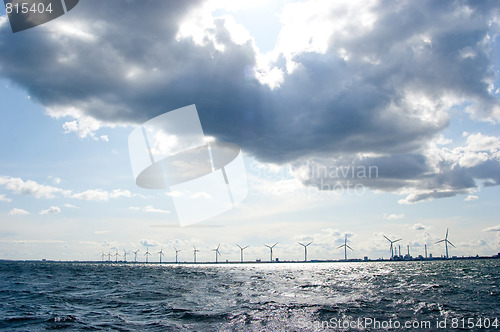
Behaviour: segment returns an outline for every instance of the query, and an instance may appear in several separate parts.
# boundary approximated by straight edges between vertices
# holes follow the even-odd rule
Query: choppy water
[[[83,263],[0,262],[0,328],[23,331],[54,329],[82,330],[163,331],[174,330],[221,331],[309,331],[326,329],[339,330],[374,330],[412,321],[414,325],[410,330],[420,330],[415,322],[432,322],[425,330],[437,330],[436,323],[449,330],[454,322],[461,325],[480,320],[494,330],[495,318],[500,320],[500,260],[470,261],[339,263],[214,265],[166,265]]]

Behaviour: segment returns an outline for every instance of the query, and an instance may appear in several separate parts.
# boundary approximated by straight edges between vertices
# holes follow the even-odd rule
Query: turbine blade
[[[393,241],[393,243],[397,242],[403,239],[401,237],[400,239]]]
[[[440,243],[444,241],[446,241],[446,239],[442,239],[444,240],[440,240],[435,243],[436,244]]]
[[[392,242],[387,236],[383,235],[385,239],[386,238],[389,242]]]
[[[448,237],[448,233],[449,229],[447,228],[446,234],[445,238],[447,239]]]
[[[451,242],[447,240],[447,242],[451,245],[456,248]]]
[[[346,245],[346,247],[353,251],[354,251],[350,246]]]
[[[345,246],[346,245],[342,245],[338,247],[336,248],[339,249]]]

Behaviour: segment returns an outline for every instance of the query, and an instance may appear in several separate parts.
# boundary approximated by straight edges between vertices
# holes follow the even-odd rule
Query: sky
[[[146,249],[155,254],[149,260],[156,261],[162,248],[167,261],[174,261],[177,247],[180,261],[193,261],[193,246],[200,250],[197,261],[214,261],[214,250],[220,243],[220,260],[239,261],[239,245],[246,246],[245,260],[269,259],[269,245],[279,242],[272,254],[282,260],[303,260],[304,248],[297,243],[314,241],[308,248],[308,259],[342,259],[344,238],[352,249],[348,258],[389,258],[389,243],[383,236],[399,240],[404,253],[409,245],[411,255],[424,255],[424,244],[434,256],[444,255],[444,245],[434,243],[444,238],[449,228],[450,256],[493,255],[500,251],[500,154],[499,7],[496,1],[340,1],[318,0],[227,1],[223,0],[161,1],[82,0],[74,9],[53,21],[13,34],[4,9],[0,10],[0,155],[0,259],[100,260],[103,253],[139,250],[138,260],[144,260]],[[180,227],[171,195],[167,191],[143,189],[135,185],[128,148],[128,136],[137,126],[158,115],[195,103],[204,132],[216,141],[236,143],[243,151],[249,194],[236,208],[192,226]]]

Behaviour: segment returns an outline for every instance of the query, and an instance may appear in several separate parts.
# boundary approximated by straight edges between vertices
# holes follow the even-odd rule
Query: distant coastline
[[[382,258],[374,259],[364,258],[366,259],[330,260],[315,260],[301,261],[285,260],[265,261],[259,260],[242,262],[238,261],[210,262],[199,262],[179,261],[177,264],[175,261],[155,262],[142,262],[124,261],[120,260],[116,261],[81,261],[75,260],[71,261],[65,260],[51,260],[47,259],[37,260],[18,260],[0,259],[0,262],[36,262],[59,263],[87,263],[108,265],[115,264],[146,265],[225,265],[276,264],[286,264],[290,263],[294,264],[313,263],[355,263],[378,262],[422,262],[445,261],[456,261],[479,260],[491,260],[500,259],[500,253],[490,256],[454,256],[449,258],[443,257],[434,257],[430,258],[418,257],[395,257],[391,259],[386,259]]]

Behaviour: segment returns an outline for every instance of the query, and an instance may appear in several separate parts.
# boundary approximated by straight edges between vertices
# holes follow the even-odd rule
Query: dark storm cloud
[[[251,73],[256,61],[256,53],[250,42],[240,45],[233,42],[223,19],[216,19],[203,46],[188,39],[176,39],[179,25],[201,1],[107,1],[83,1],[72,11],[58,20],[65,23],[64,29],[83,27],[87,34],[30,29],[13,35],[5,23],[0,30],[0,75],[27,89],[32,97],[48,108],[59,109],[73,107],[81,113],[108,123],[139,123],[167,111],[196,103],[205,132],[223,141],[235,142],[258,159],[278,163],[367,152],[391,156],[368,161],[379,166],[380,174],[375,188],[390,190],[411,186],[410,181],[418,180],[421,187],[447,187],[458,191],[473,186],[474,177],[492,179],[486,173],[497,170],[486,165],[467,171],[464,179],[458,169],[442,176],[432,175],[423,155],[415,152],[447,126],[448,120],[446,96],[472,101],[471,111],[475,117],[492,120],[499,101],[488,92],[488,82],[493,79],[492,60],[487,37],[496,25],[490,23],[498,13],[497,2],[435,1],[381,2],[372,12],[377,18],[372,28],[360,35],[349,31],[332,36],[326,53],[304,52],[291,56],[298,67],[292,72],[286,72],[285,53],[274,65],[285,73],[280,87],[273,89],[260,83]],[[350,55],[347,60],[338,55],[341,49]],[[330,20],[336,20],[340,14],[332,11]],[[427,106],[419,103],[421,95],[426,97]],[[222,53],[216,44],[225,46]]]

